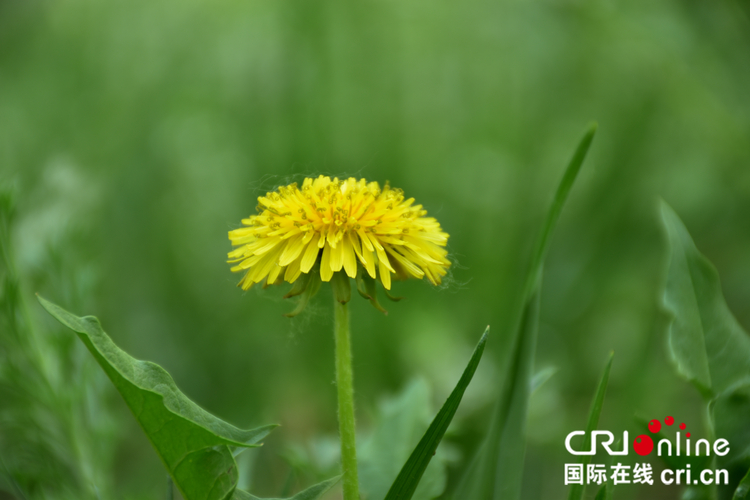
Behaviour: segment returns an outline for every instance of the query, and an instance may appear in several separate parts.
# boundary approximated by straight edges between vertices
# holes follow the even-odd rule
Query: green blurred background
[[[436,409],[450,391],[486,324],[492,328],[487,352],[446,443],[452,455],[448,485],[481,436],[507,353],[507,336],[516,318],[523,275],[537,230],[565,165],[589,120],[599,121],[599,132],[555,234],[545,274],[537,364],[558,371],[532,398],[524,498],[563,498],[564,436],[584,426],[590,399],[610,349],[615,359],[601,427],[637,431],[634,417],[659,418],[672,413],[696,429],[704,423],[699,394],[675,375],[664,349],[665,318],[658,305],[665,248],[657,217],[657,200],[662,196],[681,215],[699,247],[719,269],[728,303],[743,325],[750,326],[750,28],[747,2],[580,0],[429,2],[423,0],[309,1],[88,0],[44,1],[1,0],[0,5],[0,182],[14,185],[17,201],[14,247],[24,296],[38,329],[70,336],[45,317],[32,295],[35,291],[79,314],[96,314],[115,341],[132,355],[163,364],[187,395],[218,416],[243,427],[275,422],[283,424],[246,463],[255,493],[276,496],[289,472],[288,457],[336,435],[331,298],[326,286],[304,314],[291,320],[281,316],[293,308],[281,289],[240,291],[226,261],[227,232],[255,210],[257,196],[284,184],[321,173],[392,182],[437,217],[448,234],[453,265],[450,279],[437,291],[424,282],[397,283],[394,290],[408,300],[385,304],[391,313],[385,317],[357,297],[352,302],[356,397],[361,430],[373,427],[378,403],[420,375],[431,385]],[[114,498],[163,498],[164,474],[157,457],[120,399],[79,345],[68,346],[75,366],[89,365],[101,404],[102,431],[113,443],[94,461],[111,478]],[[620,498],[676,498],[677,491],[622,487]],[[11,447],[7,443],[0,455],[12,468]],[[5,440],[12,422],[5,416]]]

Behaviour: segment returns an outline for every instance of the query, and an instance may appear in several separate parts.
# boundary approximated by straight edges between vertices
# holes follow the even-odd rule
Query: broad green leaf
[[[745,381],[750,381],[750,339],[729,310],[724,300],[717,271],[714,267],[697,249],[682,221],[666,203],[662,202],[661,209],[662,218],[669,242],[669,263],[663,298],[663,305],[672,318],[668,331],[668,341],[671,357],[681,375],[695,384],[707,398],[717,396],[732,386]]]
[[[235,490],[233,495],[230,499],[235,500],[317,500],[320,498],[327,492],[340,480],[341,476],[337,476],[310,487],[295,495],[286,499],[271,498],[263,499],[241,490]]]
[[[745,384],[733,388],[721,394],[709,404],[709,412],[711,417],[716,438],[724,438],[730,443],[729,453],[724,456],[716,455],[716,469],[727,469],[729,473],[729,485],[719,485],[719,498],[728,499],[733,497],[741,477],[745,476],[750,466],[750,425],[748,425],[750,412],[750,385]]]
[[[597,429],[598,424],[603,405],[605,395],[614,354],[611,352],[604,371],[600,380],[591,406],[585,431],[586,432],[581,450],[589,450],[591,447],[591,433]],[[568,500],[579,500],[583,497],[584,489],[584,485],[574,484],[570,487]],[[581,461],[585,471],[588,465],[591,461],[591,455],[581,455]]]
[[[376,499],[384,498],[403,465],[429,425],[432,414],[431,407],[431,389],[424,379],[417,379],[408,384],[400,394],[380,405],[376,419],[377,423],[373,431],[358,447],[358,454],[360,489],[365,498]],[[414,500],[426,500],[436,498],[443,493],[446,483],[446,475],[445,464],[439,449],[436,457],[430,463],[425,472],[413,497]]]
[[[98,320],[92,316],[78,317],[39,296],[41,305],[62,324],[75,331],[110,379],[122,396],[151,442],[185,500],[225,500],[232,496],[238,480],[238,472],[232,452],[236,447],[255,447],[275,426],[271,425],[249,430],[241,430],[213,416],[188,399],[176,386],[170,375],[161,367],[153,363],[134,359],[116,346],[102,329]]]
[[[524,290],[522,311],[511,345],[511,357],[507,365],[505,376],[492,415],[488,433],[453,497],[459,500],[467,499],[484,500],[514,500],[520,498],[525,448],[525,430],[536,344],[539,302],[544,260],[548,249],[552,232],[559,218],[563,206],[582,165],[597,129],[597,124],[592,124],[581,140],[562,178],[541,230],[528,271]]]
[[[464,393],[476,370],[484,350],[489,330],[489,326],[485,331],[475,349],[469,362],[458,383],[432,422],[417,446],[407,460],[387,494],[384,500],[408,500],[412,498],[423,475],[456,412]]]

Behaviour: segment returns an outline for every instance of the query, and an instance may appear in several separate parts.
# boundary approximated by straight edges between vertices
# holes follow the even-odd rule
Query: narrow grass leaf
[[[750,338],[731,313],[723,297],[718,274],[714,266],[698,250],[684,225],[677,215],[666,203],[662,202],[661,213],[669,244],[669,261],[666,281],[663,294],[663,306],[672,317],[668,330],[668,343],[671,357],[681,375],[695,384],[707,399],[714,397],[739,383],[750,381]]]
[[[582,138],[567,167],[545,219],[540,236],[536,244],[526,281],[526,297],[531,297],[533,289],[540,286],[541,274],[543,267],[543,262],[549,247],[551,235],[556,225],[564,205],[585,159],[598,127],[597,123],[592,123]]]
[[[612,500],[613,497],[614,487],[615,486],[613,481],[606,481],[600,488],[595,497],[595,500]],[[608,471],[612,465],[614,461],[614,456],[609,456],[607,460],[605,466]],[[615,445],[615,449],[622,449],[622,437],[616,441]]]
[[[384,499],[403,466],[428,427],[436,412],[431,409],[432,392],[428,383],[422,378],[410,382],[402,391],[380,404],[373,419],[375,423],[371,433],[363,439],[358,439],[358,456],[360,491],[364,498],[373,499]],[[447,470],[445,457],[439,447],[426,470],[411,500],[425,500],[437,498],[444,492],[447,481]]]
[[[591,446],[591,433],[597,428],[602,409],[605,396],[614,353],[610,353],[609,358],[599,383],[593,400],[591,406],[586,426],[583,446],[580,450],[589,450]],[[568,500],[579,500],[583,497],[584,489],[584,485],[578,484],[573,484],[569,491]],[[581,461],[584,471],[587,469],[587,465],[591,462],[591,455],[581,455]]]
[[[317,500],[330,490],[341,478],[341,476],[337,476],[312,486],[293,496],[285,499],[273,498],[268,498],[264,499],[253,495],[243,490],[235,490],[230,500]]]
[[[411,499],[426,469],[456,412],[465,391],[474,375],[484,350],[488,334],[489,326],[485,331],[475,349],[469,362],[458,383],[434,419],[426,432],[406,462],[387,494],[384,500],[407,500]]]
[[[551,235],[597,130],[597,125],[593,123],[582,138],[567,167],[544,222],[532,256],[525,283],[521,314],[512,342],[511,357],[507,365],[504,381],[496,401],[488,434],[478,451],[476,457],[462,479],[454,496],[457,500],[469,499],[480,500],[514,500],[520,498],[525,448],[525,430],[536,344],[539,302],[544,260],[550,243]]]
[[[103,330],[95,316],[79,317],[40,297],[39,302],[51,315],[78,335],[120,393],[151,442],[185,500],[225,500],[232,496],[238,480],[238,472],[232,452],[236,447],[255,447],[275,426],[271,425],[249,430],[241,430],[208,413],[185,396],[176,386],[170,375],[161,367],[153,363],[134,359],[116,346]]]

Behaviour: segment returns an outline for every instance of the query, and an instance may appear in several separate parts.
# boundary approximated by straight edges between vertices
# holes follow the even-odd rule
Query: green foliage
[[[479,451],[478,457],[464,477],[456,494],[456,499],[471,498],[481,500],[520,499],[525,450],[525,430],[528,405],[532,384],[532,374],[536,345],[540,295],[544,258],[548,249],[552,232],[558,220],[564,204],[583,163],[597,129],[597,124],[592,124],[581,140],[564,174],[542,227],[526,277],[522,315],[514,334],[510,361],[493,412],[489,431]]]
[[[410,500],[416,491],[420,481],[457,410],[465,391],[473,377],[483,353],[489,330],[488,326],[476,347],[468,364],[456,386],[432,422],[422,438],[407,460],[387,494],[384,500]]]
[[[108,410],[100,374],[85,355],[85,348],[69,336],[52,328],[28,306],[28,290],[36,283],[18,264],[15,239],[19,214],[16,210],[15,190],[1,186],[0,194],[0,498],[5,491],[14,498],[29,500],[49,498],[79,500],[112,497],[114,479],[111,474],[117,420]],[[54,268],[44,270],[40,279],[47,280],[55,273],[69,273],[75,277],[57,286],[57,293],[74,296],[73,290],[80,285],[80,269],[69,259],[54,260]],[[65,264],[71,269],[60,270]]]
[[[750,469],[745,475],[738,486],[731,500],[745,500],[750,489]]]
[[[663,299],[664,308],[673,316],[668,333],[670,353],[679,373],[694,384],[708,398],[721,394],[731,387],[744,382],[750,382],[750,339],[730,311],[724,300],[717,271],[714,267],[697,249],[685,227],[676,214],[666,203],[662,203],[661,209],[663,223],[670,243],[669,264]]]
[[[375,426],[358,447],[359,473],[361,489],[366,498],[383,499],[412,451],[419,442],[430,422],[432,404],[430,387],[424,379],[417,379],[408,384],[395,396],[379,405]],[[427,500],[439,497],[445,489],[447,478],[444,456],[439,451],[429,464],[413,496],[414,500]]]
[[[613,360],[614,353],[611,353],[608,360],[604,371],[600,380],[591,405],[588,419],[585,430],[585,437],[581,450],[589,450],[591,447],[591,436],[593,431],[597,429],[598,424],[602,409],[609,379],[609,376]],[[583,497],[584,489],[584,485],[573,484],[569,491],[568,500],[579,500]],[[581,460],[585,471],[591,460],[591,455],[582,455]],[[606,489],[607,484],[601,489]],[[607,495],[606,491],[602,495]]]
[[[249,430],[241,430],[219,419],[197,406],[178,389],[167,372],[154,363],[136,360],[117,347],[102,329],[97,319],[91,316],[78,317],[39,296],[40,303],[56,319],[75,332],[86,346],[120,393],[150,440],[178,488],[186,500],[224,500],[231,496],[237,485],[238,473],[232,450],[238,447],[255,447],[275,426],[271,425]]]
[[[669,263],[663,295],[663,304],[671,319],[668,329],[668,342],[671,356],[678,373],[695,385],[707,401],[712,430],[716,437],[728,439],[731,451],[725,456],[716,456],[717,467],[729,470],[730,485],[718,487],[719,498],[726,499],[733,497],[736,489],[742,490],[737,478],[742,477],[750,466],[750,429],[747,418],[750,413],[750,338],[732,314],[724,299],[717,271],[708,259],[699,252],[685,226],[676,214],[666,203],[661,202],[662,219],[669,243]],[[716,496],[707,488],[701,488],[702,492],[694,492],[707,498]]]
[[[312,486],[293,496],[286,499],[280,499],[274,498],[262,499],[241,490],[235,490],[231,500],[316,500],[322,497],[327,492],[340,480],[341,476],[335,477]]]

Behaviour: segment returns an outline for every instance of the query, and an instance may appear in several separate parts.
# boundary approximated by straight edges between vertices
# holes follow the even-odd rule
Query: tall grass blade
[[[403,467],[387,494],[384,500],[407,500],[411,499],[426,469],[456,412],[464,393],[476,370],[484,350],[489,330],[489,326],[485,331],[475,349],[473,354],[458,383],[452,392]]]
[[[614,353],[610,353],[608,361],[597,388],[590,410],[586,427],[586,432],[581,450],[589,450],[591,446],[591,433],[597,428],[605,396]],[[584,491],[584,485],[575,484],[570,487],[568,500],[578,500],[582,499]],[[581,461],[585,473],[587,466],[591,461],[591,455],[581,455]]]
[[[479,500],[514,500],[520,498],[521,483],[525,450],[525,429],[536,343],[539,302],[544,260],[549,246],[551,235],[590,146],[597,129],[595,122],[589,128],[581,140],[563,176],[545,220],[531,260],[525,284],[521,317],[512,342],[511,355],[501,390],[497,398],[488,435],[478,451],[478,456],[464,476],[454,496],[458,500],[468,499]]]

